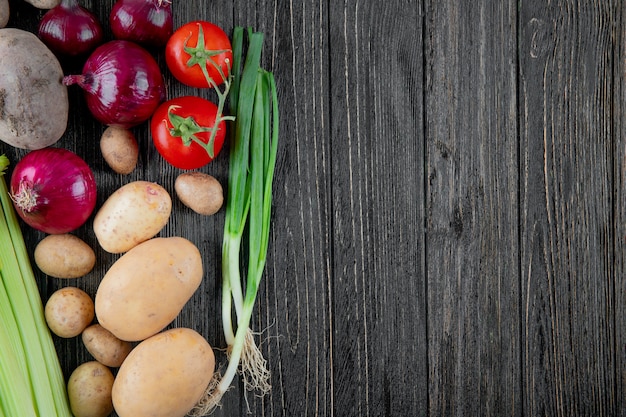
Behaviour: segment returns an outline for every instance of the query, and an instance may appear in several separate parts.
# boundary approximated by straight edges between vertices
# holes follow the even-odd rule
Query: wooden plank
[[[622,2],[616,12],[615,33],[615,57],[613,61],[613,81],[615,85],[613,101],[613,110],[612,114],[614,130],[613,145],[613,172],[615,196],[614,204],[615,222],[613,226],[614,230],[614,261],[615,265],[613,285],[614,319],[615,339],[612,351],[615,358],[615,406],[616,414],[626,417],[626,254],[622,248],[626,240],[626,109],[624,105],[626,101],[626,3]]]
[[[428,283],[429,393],[430,415],[518,416],[522,414],[519,325],[518,190],[518,152],[516,110],[516,16],[517,1],[440,2],[426,1],[426,118],[427,224],[426,259]]]
[[[614,218],[613,154],[615,147],[611,110],[614,94],[613,55],[616,48],[614,30],[621,1],[558,2],[526,1],[520,4],[520,73],[521,195],[522,310],[524,399],[525,412],[530,415],[570,416],[575,415],[611,416],[619,414],[618,403],[623,404],[624,392],[616,392],[616,362],[614,349],[615,287],[623,278],[617,278],[614,261],[616,240]]]
[[[329,71],[331,100],[331,145],[327,163],[331,166],[332,200],[332,256],[331,261],[332,331],[333,413],[339,416],[427,416],[427,389],[424,266],[423,214],[424,184],[423,176],[422,37],[421,1],[381,2],[337,1],[329,11],[330,41]]]

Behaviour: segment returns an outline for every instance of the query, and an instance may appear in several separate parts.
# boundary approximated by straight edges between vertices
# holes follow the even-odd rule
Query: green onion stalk
[[[10,163],[5,155],[0,155],[0,259],[0,416],[42,416],[71,417],[71,413],[63,375],[50,331],[45,320],[43,305],[30,262],[17,216],[14,209],[3,174]]]
[[[259,66],[264,37],[262,33],[247,29],[248,44],[244,63],[244,28],[236,27],[233,34],[233,59],[229,109],[235,120],[230,135],[229,172],[222,254],[222,325],[227,346],[228,363],[224,373],[217,372],[205,395],[193,411],[194,415],[207,415],[220,405],[222,396],[229,390],[237,372],[241,375],[244,389],[264,394],[270,391],[270,373],[262,353],[255,343],[250,323],[259,286],[263,276],[268,248],[272,205],[272,187],[277,154],[279,118],[277,92],[273,74]],[[245,240],[247,243],[245,257],[242,248]],[[247,268],[241,269],[247,256]]]

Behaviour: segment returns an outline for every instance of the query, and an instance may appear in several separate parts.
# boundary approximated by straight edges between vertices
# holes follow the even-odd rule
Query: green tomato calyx
[[[182,107],[178,105],[171,105],[168,109],[168,120],[172,126],[169,130],[170,135],[173,137],[180,137],[184,146],[190,146],[193,141],[203,147],[212,159],[214,156],[214,135],[211,135],[210,140],[206,143],[196,136],[197,134],[207,132],[212,132],[213,128],[204,127],[199,125],[195,119],[191,116],[184,117],[173,113],[176,110]]]

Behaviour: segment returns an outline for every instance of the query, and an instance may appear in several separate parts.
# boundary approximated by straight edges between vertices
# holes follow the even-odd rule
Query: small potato
[[[120,417],[184,417],[201,398],[213,376],[215,367],[215,358],[212,348],[206,340],[194,330],[186,328],[173,328],[146,339],[135,347],[121,366],[113,385],[112,397],[115,410]]]
[[[202,257],[197,247],[187,239],[180,237],[152,238],[138,245],[119,258],[109,269],[101,281],[95,297],[95,309],[99,324],[120,339],[131,342],[143,340],[162,330],[176,318],[184,306],[200,285],[203,274]]]
[[[39,242],[34,251],[34,260],[39,269],[47,275],[57,278],[68,279],[81,277],[88,274],[95,266],[96,258],[95,254],[91,247],[78,237],[70,234],[62,234],[60,235],[49,235]]]
[[[109,415],[113,412],[112,394],[112,387],[114,383],[114,377],[110,369],[96,361],[91,361],[79,365],[72,373],[69,379],[67,388],[71,411],[75,417],[105,417]]]
[[[138,144],[134,135],[130,130],[114,126],[109,126],[103,133],[100,142],[100,147],[103,158],[114,172],[121,174],[129,174],[134,170],[137,164],[139,152]]]
[[[73,287],[65,287],[54,292],[48,300],[45,307],[45,319],[51,331],[59,337],[70,338],[79,335],[93,320],[95,315],[94,308],[94,302],[88,294],[79,288]]]
[[[115,368],[120,366],[126,358],[132,349],[132,345],[128,342],[120,340],[114,335],[99,324],[93,324],[85,329],[82,333],[82,340],[89,353],[99,362],[106,366]]]
[[[96,214],[93,223],[94,232],[99,243],[104,250],[110,253],[123,253],[158,234],[167,223],[171,214],[172,202],[170,195],[163,187],[156,183],[145,181],[134,181],[119,188],[108,198]]]
[[[199,214],[206,215],[212,215],[218,212],[222,206],[224,200],[222,187],[218,180],[211,176],[200,172],[187,172],[179,175],[175,182],[175,190],[179,198],[183,204]]]

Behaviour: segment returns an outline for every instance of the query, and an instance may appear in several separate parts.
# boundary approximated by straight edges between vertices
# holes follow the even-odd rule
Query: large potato
[[[115,410],[120,417],[183,417],[189,412],[202,396],[213,376],[215,365],[214,353],[208,342],[194,330],[186,328],[174,328],[146,339],[134,348],[120,368],[112,388],[112,398]]]
[[[67,87],[62,84],[63,72],[61,65],[52,52],[32,33],[17,28],[2,28],[0,34],[0,140],[19,148],[34,150],[43,148],[57,142],[64,133],[67,127],[69,107]]]
[[[138,244],[156,236],[167,223],[171,214],[172,202],[170,195],[163,187],[156,183],[145,181],[134,181],[121,187],[112,194],[98,211],[94,219],[93,226],[95,234],[99,243],[104,250],[111,253],[121,253],[129,250]]]
[[[98,322],[118,338],[127,341],[140,341],[159,332],[174,320],[201,283],[203,272],[202,259],[199,251],[193,243],[181,237],[154,238],[138,245],[125,254],[112,265],[103,278],[97,290],[95,298],[95,309]]]

